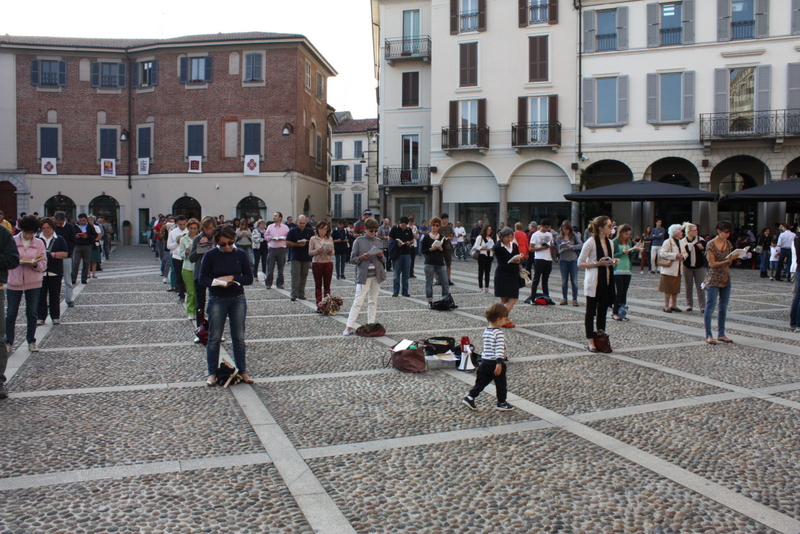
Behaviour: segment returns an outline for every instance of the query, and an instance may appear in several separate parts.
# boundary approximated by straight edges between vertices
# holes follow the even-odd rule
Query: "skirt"
[[[671,295],[676,295],[680,293],[681,280],[679,276],[672,276],[661,274],[659,282],[658,291],[664,293]]]
[[[495,272],[494,287],[495,285],[495,296],[501,298],[506,298],[519,299],[519,282],[520,278],[517,271],[510,273],[506,270],[498,268]]]
[[[101,250],[99,246],[95,247],[93,246],[91,250],[90,257],[90,262],[99,263],[101,262]]]

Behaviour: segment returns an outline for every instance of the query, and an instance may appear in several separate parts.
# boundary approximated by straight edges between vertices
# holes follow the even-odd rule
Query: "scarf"
[[[691,242],[686,237],[686,252],[690,255],[684,262],[685,267],[690,268],[697,268],[705,266],[705,256],[697,254],[696,245],[702,242],[698,234]]]
[[[598,267],[598,272],[597,287],[595,293],[595,297],[599,299],[604,303],[611,306],[615,300],[615,287],[613,279],[614,275],[612,266],[607,267]],[[611,240],[607,237],[605,239],[605,250],[601,245],[601,241],[598,236],[594,236],[596,247],[596,262],[606,256],[613,257]]]

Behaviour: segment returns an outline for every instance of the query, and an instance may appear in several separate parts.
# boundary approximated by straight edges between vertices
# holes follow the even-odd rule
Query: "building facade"
[[[191,36],[159,41],[4,36],[0,41],[0,180],[3,203],[13,204],[13,212],[49,214],[60,208],[73,216],[80,212],[94,212],[110,219],[119,233],[124,220],[143,239],[149,219],[159,213],[183,213],[188,215],[263,216],[275,210],[293,214],[327,211],[328,151],[330,132],[326,91],[327,79],[337,73],[305,37],[291,34],[244,33]]]
[[[352,220],[358,219],[367,208],[377,215],[383,212],[379,203],[377,167],[377,119],[353,119],[350,112],[336,112],[337,124],[333,129],[332,136],[330,183],[330,213],[333,220],[341,218]]]

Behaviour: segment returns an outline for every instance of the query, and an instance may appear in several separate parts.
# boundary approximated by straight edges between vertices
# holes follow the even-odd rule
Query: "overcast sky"
[[[376,117],[375,86],[372,63],[370,0],[227,0],[211,3],[183,0],[142,0],[119,2],[84,0],[73,2],[62,0],[5,0],[0,19],[0,34],[71,37],[87,37],[166,38],[197,34],[255,31],[304,34],[339,74],[328,82],[328,102],[339,111],[350,111],[356,119]]]

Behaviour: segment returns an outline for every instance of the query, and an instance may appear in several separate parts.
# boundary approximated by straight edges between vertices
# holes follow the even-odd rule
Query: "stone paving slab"
[[[537,356],[547,354],[557,354],[577,352],[583,350],[563,343],[529,335],[516,329],[505,330],[507,356],[508,355],[513,364],[513,358],[521,356]],[[478,342],[476,344],[476,350],[482,351],[482,346],[481,335],[484,329],[480,329],[475,338]]]
[[[285,318],[276,316],[266,317],[247,317],[245,331],[245,339],[263,339],[297,337],[316,336],[329,336],[340,335],[344,327],[341,323],[330,318],[314,313],[315,314]],[[315,346],[315,350],[319,348]]]
[[[188,322],[166,323],[160,324],[155,320],[143,328],[142,323],[124,323],[105,326],[101,323],[95,324],[72,324],[64,323],[52,329],[38,344],[40,348],[82,347],[120,345],[133,345],[149,343],[178,343],[183,342],[190,343],[194,340],[193,330]],[[170,316],[174,317],[176,312],[180,313],[179,309]]]
[[[97,293],[126,292],[167,292],[169,285],[162,282],[149,275],[146,275],[148,280],[147,282],[138,282],[132,283],[128,281],[130,279],[111,279],[103,280],[102,278],[94,280],[83,289],[81,295],[87,295]]]
[[[0,455],[0,470],[5,478],[70,470],[196,458],[265,452],[229,390],[200,386],[195,388],[73,395],[57,397],[20,398],[4,403],[0,416],[0,426],[4,431],[4,449],[15,453]]]
[[[379,322],[387,329],[387,336],[394,332],[402,332],[422,330],[438,330],[442,332],[438,335],[453,337],[460,337],[460,330],[467,329],[485,327],[486,323],[485,319],[479,319],[446,312],[440,312],[423,308],[418,312],[387,313],[379,315]],[[366,323],[366,314],[358,318]]]
[[[177,297],[175,292],[161,291],[123,293],[119,293],[112,290],[105,293],[82,293],[76,297],[76,305],[92,304],[113,305],[140,304],[148,304],[159,305],[177,303]]]
[[[9,388],[12,393],[27,391],[39,391],[148,384],[178,383],[203,380],[206,375],[205,346],[190,343],[179,347],[109,349],[93,350],[90,355],[74,351],[44,351],[31,355],[9,384]]]
[[[627,356],[660,364],[675,369],[707,377],[742,387],[757,388],[800,381],[800,356],[752,348],[740,349],[734,345],[721,344],[715,345],[701,344],[696,346],[671,349],[645,350],[626,353]]]
[[[308,315],[315,315],[315,310],[297,302],[291,302],[288,297],[277,299],[277,292],[275,296],[271,296],[268,300],[253,300],[247,295],[247,299],[248,316],[268,315],[273,316],[297,315],[301,314]]]
[[[757,399],[749,398],[717,403],[712,405],[679,408],[663,412],[638,415],[591,423],[592,427],[680,466],[793,518],[800,518],[800,502],[797,498],[797,490],[800,484],[800,450],[797,446],[797,437],[800,433],[800,423],[795,410]]]
[[[800,402],[800,390],[796,390],[798,391],[785,392],[774,395],[776,396],[788,399],[796,402]]]
[[[255,388],[261,400],[297,448],[315,447],[401,437],[536,420],[534,416],[520,411],[500,412],[494,409],[495,398],[488,394],[480,398],[481,410],[472,413],[460,403],[470,388],[465,384],[446,375],[432,372],[416,375],[398,372],[358,377],[334,378],[292,383],[291,388],[284,384],[257,384]]]
[[[354,336],[346,337],[340,336],[334,339],[306,341],[301,340],[265,342],[247,342],[248,375],[256,378],[356,371],[383,368],[383,361],[388,352],[388,346],[373,339]]]
[[[509,391],[528,400],[565,415],[570,415],[659,402],[683,398],[721,393],[725,390],[702,383],[599,355],[528,362],[510,363],[509,368]]]
[[[114,329],[120,323],[133,320],[150,320],[157,324],[159,319],[170,318],[183,318],[179,313],[180,307],[176,305],[174,309],[170,306],[158,305],[154,306],[140,305],[135,306],[113,305],[94,306],[76,305],[76,307],[66,309],[61,316],[62,323],[89,322],[96,322],[100,326],[108,322],[114,322]],[[176,327],[178,323],[167,322],[162,325],[170,324]]]
[[[500,532],[572,532],[578,534],[602,532],[710,532],[765,533],[773,531],[719,504],[561,430],[545,430],[488,438],[479,438],[432,445],[308,460],[309,465],[359,533],[383,532],[386,525],[393,525],[394,531],[479,533]]]
[[[29,533],[82,533],[87,532],[150,533],[181,532],[259,533],[309,534],[314,533],[274,467],[267,465],[258,465],[141,476],[3,492],[3,505],[0,509],[0,532]]]
[[[609,335],[612,348],[616,349],[640,347],[656,344],[683,343],[696,340],[699,338],[692,338],[677,332],[661,331],[654,331],[652,327],[631,322],[622,322],[614,321],[609,317],[607,323],[606,331]],[[537,326],[529,326],[530,330],[536,331],[584,345],[586,345],[586,336],[582,322],[578,324]]]

